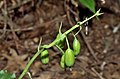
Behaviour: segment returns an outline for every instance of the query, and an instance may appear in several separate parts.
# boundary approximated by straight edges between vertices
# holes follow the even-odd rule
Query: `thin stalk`
[[[63,55],[64,53],[64,52],[57,44],[56,46],[62,53]]]
[[[38,50],[37,51],[41,50],[40,49],[41,44],[42,40],[42,36],[40,39],[40,41],[38,46]]]
[[[68,48],[70,48],[70,46],[67,38],[66,36],[66,40]]]
[[[65,38],[67,34],[68,34],[75,29],[79,27],[82,27],[80,26],[89,20],[95,17],[96,16],[102,15],[104,13],[98,13],[100,12],[100,8],[94,15],[88,18],[81,22],[79,22],[71,28],[62,34],[60,38],[55,40],[51,43],[48,45],[44,45],[41,47],[45,48],[49,48],[55,45],[56,43],[57,42],[61,40],[61,38]]]
[[[29,62],[22,73],[18,79],[22,79],[25,74],[30,66],[37,57],[44,49],[42,49],[36,53]]]
[[[61,22],[59,30],[59,33],[62,34],[61,31],[62,26],[62,22]]]
[[[76,35],[74,34],[72,34],[75,39],[76,37]]]
[[[81,25],[78,31],[74,36],[78,35],[82,28],[82,27]]]
[[[64,33],[62,33],[67,35],[68,34],[75,29],[79,27],[81,27],[81,25],[82,25],[89,20],[98,15],[96,14],[98,13],[95,14],[92,16],[88,18],[81,22],[79,22],[74,26],[68,30]]]

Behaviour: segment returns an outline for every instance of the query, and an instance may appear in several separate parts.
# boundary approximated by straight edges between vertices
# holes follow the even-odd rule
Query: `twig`
[[[6,0],[3,1],[4,5],[4,11],[2,8],[2,12],[5,14],[4,17],[5,17],[4,22],[4,26],[2,36],[1,34],[0,39],[4,37],[6,32],[7,22],[6,16],[7,16],[7,5]]]
[[[3,19],[5,19],[9,22],[7,22],[11,29],[15,39],[17,37],[15,33],[13,29],[14,26],[19,26],[15,24],[3,11],[3,15],[7,17],[3,17]],[[2,16],[1,15],[1,17],[2,17]],[[19,38],[17,38],[17,39],[18,39]]]
[[[7,17],[7,5],[6,0],[4,0],[4,5],[5,13],[4,17],[6,18]],[[7,19],[6,19],[4,21],[4,30],[3,34],[5,34],[7,25]]]
[[[16,40],[19,40],[13,29],[14,26],[18,26],[3,12],[3,15],[7,17],[3,17],[1,16],[2,18],[7,20],[7,23],[12,31],[13,37],[14,38],[14,41],[16,45],[17,50],[19,47],[18,44]],[[4,10],[3,10],[4,11]]]
[[[24,28],[20,29],[22,28],[13,29],[14,32],[27,31],[34,30],[34,27],[27,27],[29,28]],[[6,29],[7,32],[12,32],[12,30],[10,29]],[[0,32],[4,32],[4,30],[2,29],[0,29]],[[26,25],[29,26],[31,26],[31,24]]]
[[[49,21],[38,25],[41,26],[45,26],[51,24],[52,22],[59,21],[60,19],[60,21],[66,17],[66,14],[65,14],[61,16],[60,16]]]
[[[101,79],[106,79],[100,75],[94,68],[91,68],[92,71]]]
[[[66,4],[66,0],[64,1],[64,5],[67,17],[68,21],[70,25],[73,25],[72,21],[71,21],[69,9],[68,5]]]
[[[90,73],[88,74],[95,76],[93,75],[97,75],[93,73],[95,72],[93,72],[88,68],[87,68],[82,65],[78,63],[75,64],[79,64],[77,65],[87,73]]]
[[[9,8],[8,7],[8,11],[12,10],[21,6],[22,5],[23,5],[32,1],[33,0],[24,0],[23,2],[16,5]]]
[[[81,36],[82,34],[83,39],[85,42],[90,52],[90,53],[94,58],[98,63],[99,61],[97,57],[96,57],[94,52],[92,48],[86,38],[85,33],[84,35],[83,31],[81,31]]]
[[[15,31],[13,32],[24,31],[28,31],[32,30],[37,29],[40,27],[48,25],[56,21],[64,19],[66,16],[67,15],[62,15],[62,16],[55,18],[54,19],[44,23],[40,24],[35,27],[32,26],[32,24],[29,24],[24,27],[28,27],[29,25],[29,28],[21,28],[23,29],[19,28],[15,29],[11,30],[12,29],[6,29],[6,31],[10,32]],[[4,20],[4,18],[1,14],[0,16],[0,20]],[[3,32],[5,30],[1,29],[0,28],[0,32]],[[19,26],[14,23],[15,26],[19,27],[21,26]],[[33,27],[30,27],[31,26]]]

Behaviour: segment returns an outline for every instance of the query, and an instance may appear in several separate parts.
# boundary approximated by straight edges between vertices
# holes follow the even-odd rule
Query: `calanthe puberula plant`
[[[81,22],[76,22],[78,23],[63,33],[62,34],[60,30],[59,33],[56,38],[53,42],[47,45],[42,45],[43,46],[39,45],[38,47],[38,51],[37,52],[28,63],[24,70],[18,79],[22,79],[23,77],[26,73],[28,69],[35,59],[39,56],[40,56],[40,58],[43,64],[47,64],[49,61],[49,55],[47,49],[52,48],[50,47],[55,46],[59,48],[62,53],[62,55],[61,59],[60,64],[62,68],[69,67],[73,66],[75,59],[74,57],[78,55],[80,51],[80,46],[78,46],[74,45],[75,44],[79,42],[76,37],[73,38],[75,38],[73,43],[74,43],[73,45],[73,50],[70,48],[69,43],[67,39],[68,34],[69,34],[74,30],[77,28],[82,27],[81,25],[82,25],[88,21],[89,20],[95,17],[102,15],[104,13],[100,13],[100,10],[98,10],[94,15],[88,18]],[[65,52],[61,49],[65,46],[61,46],[64,45],[64,41],[66,40],[68,47],[68,48]],[[41,42],[39,43],[41,44]],[[61,30],[61,27],[60,28]]]

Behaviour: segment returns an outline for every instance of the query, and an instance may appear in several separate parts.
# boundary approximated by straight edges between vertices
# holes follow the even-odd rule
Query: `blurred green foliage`
[[[95,1],[93,0],[79,0],[81,4],[88,8],[90,10],[94,13],[96,12],[95,7]]]
[[[1,70],[0,71],[0,79],[15,79],[16,78],[15,74],[8,73],[7,71]]]

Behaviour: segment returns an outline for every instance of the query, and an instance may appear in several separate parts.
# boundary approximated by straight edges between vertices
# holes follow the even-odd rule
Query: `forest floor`
[[[22,0],[18,3],[13,1],[17,1],[15,0],[9,0],[8,2],[0,1],[0,70],[6,70],[11,73],[15,73],[17,77],[17,79],[29,61],[37,51],[37,47],[39,43],[40,38],[42,37],[42,45],[51,43],[56,37],[61,22],[63,23],[62,28],[62,32],[63,32],[70,28],[78,22],[76,21],[82,20],[86,19],[84,18],[93,14],[87,10],[89,9],[87,9],[81,5],[77,4],[78,2],[70,0],[39,0],[39,2],[37,2],[33,0]],[[88,22],[88,35],[85,34],[85,28],[82,29],[82,32],[77,35],[78,38],[81,44],[81,50],[80,54],[76,57],[75,63],[73,67],[65,69],[62,69],[59,64],[61,56],[61,54],[59,50],[54,47],[48,49],[49,53],[50,60],[48,64],[44,66],[41,62],[39,57],[36,59],[29,69],[29,71],[31,74],[33,79],[120,79],[120,14],[120,2],[117,0],[114,1],[114,5],[112,0],[107,0],[105,4],[103,4],[100,2],[96,2],[96,5],[97,9],[101,8],[101,12],[105,13],[99,17],[99,20],[95,18],[94,18]],[[73,39],[72,35],[70,35],[69,40],[70,44],[72,44]],[[29,79],[28,75],[26,74],[23,79]],[[77,30],[73,31],[74,33],[78,30],[76,29]]]

